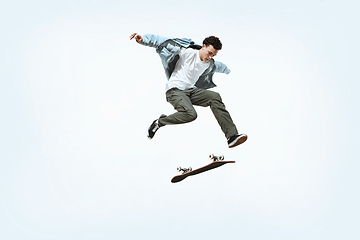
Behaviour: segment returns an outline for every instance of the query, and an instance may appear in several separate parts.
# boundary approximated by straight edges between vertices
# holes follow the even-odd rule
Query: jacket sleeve
[[[230,72],[230,71],[226,65],[218,61],[215,61],[215,72],[224,73],[229,74]]]
[[[146,34],[142,36],[143,38],[142,45],[156,48],[160,46],[163,42],[167,40],[168,38],[163,37],[156,35],[148,34]]]

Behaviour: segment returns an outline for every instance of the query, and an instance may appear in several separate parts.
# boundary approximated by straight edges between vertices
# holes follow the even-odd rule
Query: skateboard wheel
[[[192,171],[192,168],[190,166],[188,170],[191,171]]]
[[[178,167],[177,170],[179,172],[182,170],[181,167]]]
[[[214,154],[210,154],[209,157],[210,159],[214,159],[215,155],[214,157]]]
[[[222,154],[220,157],[219,155],[219,160],[224,160],[224,156]]]

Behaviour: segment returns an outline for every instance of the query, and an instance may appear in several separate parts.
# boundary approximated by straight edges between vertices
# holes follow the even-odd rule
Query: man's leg
[[[175,88],[168,90],[166,93],[166,98],[169,103],[173,105],[174,109],[178,111],[168,116],[159,118],[158,121],[160,127],[166,125],[180,124],[190,122],[196,119],[197,118],[197,114],[190,99],[189,95],[190,91],[188,90],[180,90]]]
[[[226,137],[228,139],[238,134],[237,129],[228,111],[227,111],[219,93],[213,91],[201,89],[193,89],[191,93],[191,100],[192,104],[205,107],[210,106],[211,109],[220,126]]]

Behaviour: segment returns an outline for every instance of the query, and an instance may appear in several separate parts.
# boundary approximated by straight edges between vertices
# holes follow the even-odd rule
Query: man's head
[[[204,39],[202,48],[199,51],[199,55],[201,60],[206,62],[213,58],[218,52],[222,48],[222,44],[218,37],[212,36],[211,36]]]

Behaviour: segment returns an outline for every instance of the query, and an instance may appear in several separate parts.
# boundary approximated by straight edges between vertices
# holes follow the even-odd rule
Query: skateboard
[[[176,183],[181,181],[185,179],[186,177],[199,174],[203,172],[208,171],[212,169],[216,168],[228,163],[235,163],[235,161],[222,161],[224,160],[224,156],[214,156],[212,153],[209,157],[213,162],[209,164],[199,168],[192,170],[191,166],[190,168],[183,168],[179,167],[176,169],[180,172],[182,172],[182,174],[174,176],[171,180],[172,183]]]

